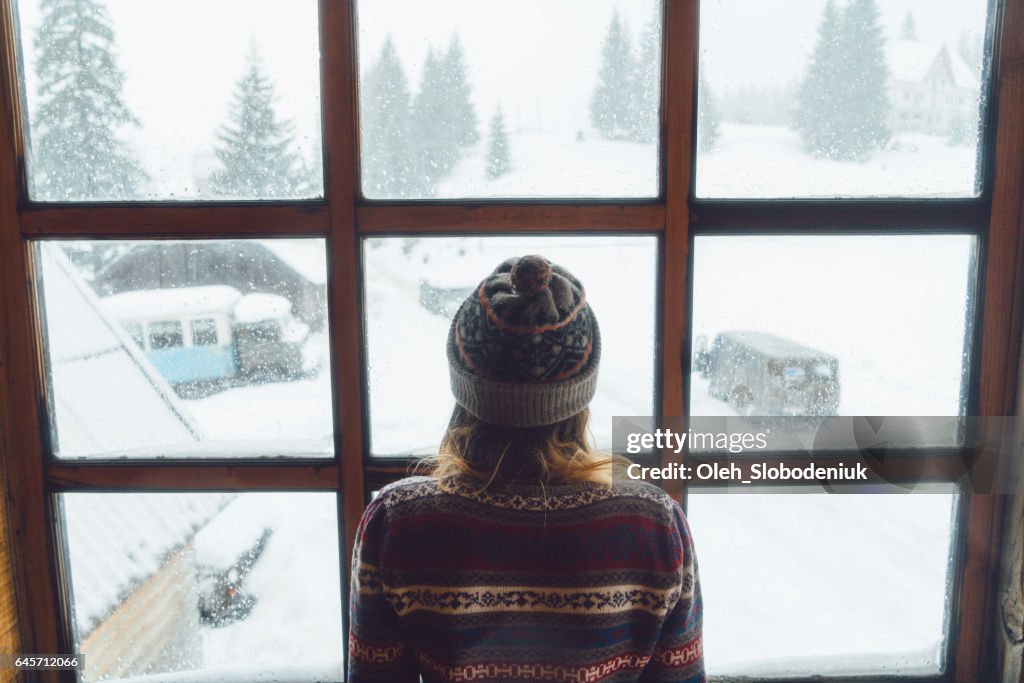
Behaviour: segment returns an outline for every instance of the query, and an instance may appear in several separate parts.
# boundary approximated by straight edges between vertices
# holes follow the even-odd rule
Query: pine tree
[[[654,16],[641,37],[639,62],[635,79],[635,90],[630,104],[631,108],[630,125],[632,129],[633,139],[642,142],[657,142],[659,133],[659,113],[661,94],[661,39],[662,27],[661,4],[656,3]]]
[[[41,25],[34,39],[39,83],[30,145],[33,198],[46,201],[61,200],[127,200],[139,198],[139,186],[148,178],[120,135],[124,127],[140,125],[122,100],[123,74],[117,65],[114,32],[104,6],[97,0],[40,0]]]
[[[470,98],[471,88],[469,84],[460,41],[456,33],[452,38],[443,62],[443,68],[445,80],[445,89],[450,108],[450,124],[454,143],[463,149],[473,145],[479,140],[476,113]]]
[[[415,147],[414,174],[421,182],[426,196],[434,196],[437,181],[451,171],[457,159],[454,147],[450,142],[451,132],[446,122],[448,105],[446,98],[443,58],[437,56],[434,49],[429,47],[418,91],[412,103],[411,140]]]
[[[368,70],[363,78],[360,101],[361,107],[361,126],[363,190],[367,196],[380,199],[423,196],[423,184],[417,174],[418,155],[412,144],[412,130],[410,96],[407,80],[390,36],[385,41],[378,59]]]
[[[505,174],[511,170],[511,163],[509,153],[509,143],[505,127],[503,115],[499,105],[491,121],[490,136],[487,158],[486,171],[488,179],[493,180]]]
[[[415,150],[414,171],[418,191],[424,196],[433,196],[441,179],[450,174],[467,149],[479,140],[476,113],[470,97],[471,88],[469,84],[460,41],[457,35],[452,38],[447,52],[442,54],[431,47],[428,51],[419,88],[412,105],[411,143]]]
[[[708,87],[703,68],[699,73],[698,92],[698,149],[702,152],[707,152],[712,150],[719,137],[719,115],[717,101]]]
[[[297,152],[292,122],[280,120],[275,110],[274,86],[266,73],[259,50],[253,44],[246,60],[245,72],[236,85],[229,113],[230,123],[222,127],[217,134],[219,145],[215,152],[221,167],[212,173],[209,179],[209,191],[216,196],[231,198],[247,197],[260,198],[300,197],[308,178],[303,175],[302,160]]]
[[[629,93],[633,74],[635,69],[627,30],[615,9],[606,37],[602,45],[602,62],[598,76],[598,82],[591,101],[591,121],[603,137],[610,139],[622,139],[630,136],[632,123],[630,113]]]
[[[918,39],[916,25],[912,12],[908,10],[901,28],[901,38],[904,40],[914,41]]]
[[[797,107],[794,117],[795,126],[800,133],[804,150],[816,156],[831,158],[837,157],[840,148],[844,143],[842,133],[838,128],[842,101],[841,63],[844,58],[840,50],[841,18],[833,0],[828,0],[824,9],[816,43],[807,72],[800,86],[797,98]]]
[[[884,48],[884,38],[875,0],[851,0],[844,11],[839,42],[841,56],[839,81],[841,96],[837,120],[842,142],[838,149],[838,158],[863,161],[887,143],[890,137],[887,122],[889,112],[888,87],[888,73]]]

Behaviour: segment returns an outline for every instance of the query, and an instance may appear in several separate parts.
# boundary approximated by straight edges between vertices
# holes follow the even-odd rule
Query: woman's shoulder
[[[431,476],[411,476],[388,483],[373,495],[373,501],[379,500],[386,508],[406,500],[434,496],[440,492],[438,479]]]

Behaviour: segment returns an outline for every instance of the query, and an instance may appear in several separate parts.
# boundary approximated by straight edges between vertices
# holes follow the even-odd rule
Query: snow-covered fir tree
[[[908,10],[901,27],[901,38],[904,40],[917,40],[918,36],[917,35],[916,23],[912,12]]]
[[[635,70],[634,85],[634,92],[630,102],[630,124],[633,139],[642,142],[656,142],[659,134],[659,123],[661,58],[662,8],[661,3],[655,3],[655,14],[641,36],[639,61]]]
[[[385,41],[377,59],[368,69],[362,81],[361,98],[361,127],[363,190],[367,196],[375,198],[405,198],[423,195],[423,184],[417,173],[419,156],[412,144],[411,101],[408,82],[390,36]]]
[[[489,142],[486,162],[486,174],[489,180],[493,180],[503,176],[511,170],[508,135],[507,137],[503,115],[499,104],[491,121]]]
[[[418,186],[425,196],[433,196],[436,192],[436,185],[439,180],[450,173],[458,159],[459,147],[455,142],[455,133],[446,90],[446,79],[444,59],[431,46],[428,50],[418,91],[412,104],[411,142],[415,147],[414,177],[418,179]]]
[[[617,8],[613,13],[612,19],[602,46],[602,56],[597,85],[593,94],[590,107],[591,122],[602,136],[609,139],[626,139],[634,136],[630,102],[635,68],[627,26],[620,20]]]
[[[841,54],[840,34],[842,30],[842,18],[833,0],[827,0],[818,30],[817,41],[806,73],[798,92],[794,123],[801,135],[803,150],[818,157],[833,158],[839,156],[839,149],[844,143],[842,132],[838,128],[840,124],[840,109],[843,103],[843,90],[841,63],[845,56]]]
[[[413,169],[415,189],[422,196],[433,196],[437,190],[437,184],[452,171],[465,152],[479,140],[476,112],[470,97],[471,90],[460,40],[456,34],[452,39],[447,51],[443,53],[429,47],[417,93],[413,99],[411,125],[411,142],[415,159]]]
[[[37,58],[38,89],[30,142],[32,198],[45,201],[62,200],[128,200],[140,198],[140,185],[148,178],[121,136],[125,128],[140,125],[122,99],[123,74],[117,64],[114,31],[104,6],[97,0],[40,0],[41,22],[34,41]]]
[[[471,88],[469,82],[460,39],[456,33],[452,38],[443,62],[443,68],[445,79],[445,88],[449,107],[453,142],[463,149],[476,143],[479,139],[475,109],[470,98]]]
[[[838,119],[838,125],[843,142],[837,151],[837,158],[864,161],[875,151],[883,147],[891,137],[887,122],[890,107],[888,95],[888,71],[884,46],[885,41],[875,0],[851,0],[844,10],[839,41],[841,59],[839,68],[842,99]]]
[[[829,0],[825,8],[816,46],[799,92],[795,124],[801,135],[804,150],[816,156],[833,159],[865,161],[876,150],[884,146],[890,137],[887,122],[889,104],[887,88],[888,74],[885,58],[884,39],[875,0],[853,0],[841,11]]]
[[[698,149],[702,152],[712,151],[719,137],[719,122],[720,116],[717,102],[707,83],[704,70],[700,69],[698,85]]]
[[[291,122],[280,118],[275,110],[276,99],[272,82],[267,74],[258,48],[253,44],[247,56],[244,74],[237,83],[229,111],[229,122],[217,132],[218,145],[215,151],[220,167],[210,175],[208,185],[210,194],[222,197],[280,198],[302,196],[309,193],[308,176],[298,151]]]

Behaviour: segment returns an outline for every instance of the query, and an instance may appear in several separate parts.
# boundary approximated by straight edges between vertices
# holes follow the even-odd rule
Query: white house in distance
[[[916,132],[939,136],[950,136],[958,126],[972,125],[977,117],[980,74],[966,64],[960,55],[946,46],[920,41],[914,37],[886,41],[887,65],[890,72],[890,111],[888,124],[891,132]]]

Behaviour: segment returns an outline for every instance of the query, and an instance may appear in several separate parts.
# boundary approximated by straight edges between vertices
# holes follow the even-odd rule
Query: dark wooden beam
[[[319,202],[283,204],[250,202],[224,205],[185,204],[85,205],[31,205],[21,213],[23,236],[33,238],[114,238],[119,239],[215,237],[325,236],[329,226],[329,212],[326,204]]]
[[[83,462],[77,463],[54,461],[46,466],[46,475],[49,489],[55,493],[74,491],[164,491],[337,490],[339,466],[333,462],[280,462],[257,464],[247,461],[238,464],[221,462],[201,463],[193,461],[187,464],[168,461],[157,463],[128,463],[121,461],[110,463]]]
[[[527,232],[600,232],[661,231],[664,225],[665,207],[659,203],[651,202],[637,204],[604,202],[589,203],[520,203],[368,204],[357,207],[358,230],[361,235],[438,233],[467,234],[508,231]]]
[[[46,495],[42,462],[45,407],[42,392],[42,358],[32,292],[33,277],[29,247],[22,241],[18,210],[23,184],[23,133],[17,73],[13,8],[10,0],[0,0],[0,177],[0,397],[0,446],[5,482],[3,503],[9,505],[10,533],[14,562],[21,644],[24,651],[43,654],[71,653],[69,631],[61,617],[67,598],[58,570],[58,539],[51,498]],[[58,671],[40,672],[39,681],[58,681]]]

